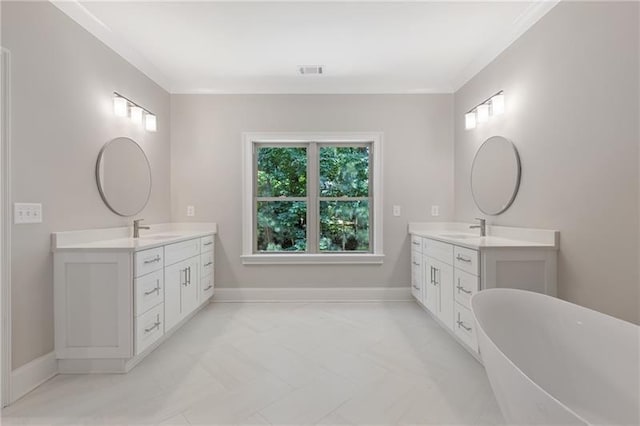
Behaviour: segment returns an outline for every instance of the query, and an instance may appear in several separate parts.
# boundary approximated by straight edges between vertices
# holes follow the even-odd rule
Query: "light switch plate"
[[[27,224],[42,223],[42,203],[14,203],[14,224]]]
[[[394,205],[393,208],[393,216],[399,217],[400,215],[401,217],[401,206],[397,205]]]
[[[187,208],[187,216],[190,217],[194,217],[195,215],[195,206],[191,205],[188,205]]]
[[[431,216],[435,217],[439,216],[439,206],[437,205],[432,205],[431,208]]]

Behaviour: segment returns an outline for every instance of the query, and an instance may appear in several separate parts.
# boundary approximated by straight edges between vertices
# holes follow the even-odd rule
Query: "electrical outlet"
[[[42,223],[42,204],[38,203],[14,203],[14,224],[25,224]]]
[[[432,205],[431,208],[431,216],[435,217],[439,216],[439,206],[437,205]]]
[[[191,205],[188,205],[187,208],[187,216],[190,217],[194,217],[195,215],[195,206]]]
[[[401,206],[397,205],[394,205],[393,208],[393,216],[399,217],[400,215],[401,217]]]

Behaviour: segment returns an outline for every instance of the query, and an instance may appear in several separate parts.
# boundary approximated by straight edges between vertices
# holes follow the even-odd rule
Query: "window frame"
[[[241,261],[245,264],[382,264],[384,257],[383,251],[382,212],[382,145],[383,133],[377,132],[271,133],[252,133],[243,133],[243,212],[242,216],[243,236]],[[257,232],[255,212],[257,199],[255,182],[257,167],[254,146],[310,146],[313,142],[316,148],[324,146],[355,146],[365,144],[370,145],[369,184],[369,199],[373,198],[373,202],[370,206],[370,251],[338,252],[323,251],[291,252],[257,252]],[[316,237],[320,235],[320,222],[315,214],[322,197],[317,194],[312,198],[313,189],[308,188],[307,217],[307,227],[311,226],[315,227]],[[310,178],[309,173],[318,173],[319,161],[319,151],[314,158],[318,163],[313,165],[309,160],[307,166],[308,182]],[[318,241],[311,241],[307,232],[307,250]]]

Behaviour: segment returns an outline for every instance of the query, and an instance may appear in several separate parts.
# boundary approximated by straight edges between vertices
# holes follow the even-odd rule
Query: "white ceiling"
[[[55,1],[55,5],[171,93],[451,93],[459,88],[554,6],[558,1],[401,2],[337,2],[333,1],[261,2],[83,1]],[[324,65],[324,74],[320,76],[298,75],[298,65]]]

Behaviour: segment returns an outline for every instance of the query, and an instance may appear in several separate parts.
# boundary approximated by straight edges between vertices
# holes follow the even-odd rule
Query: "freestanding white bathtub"
[[[481,356],[498,403],[508,424],[579,424],[640,425],[640,327],[592,310],[542,294],[514,289],[489,289],[478,292],[472,299],[472,308],[477,324],[478,338]]]

